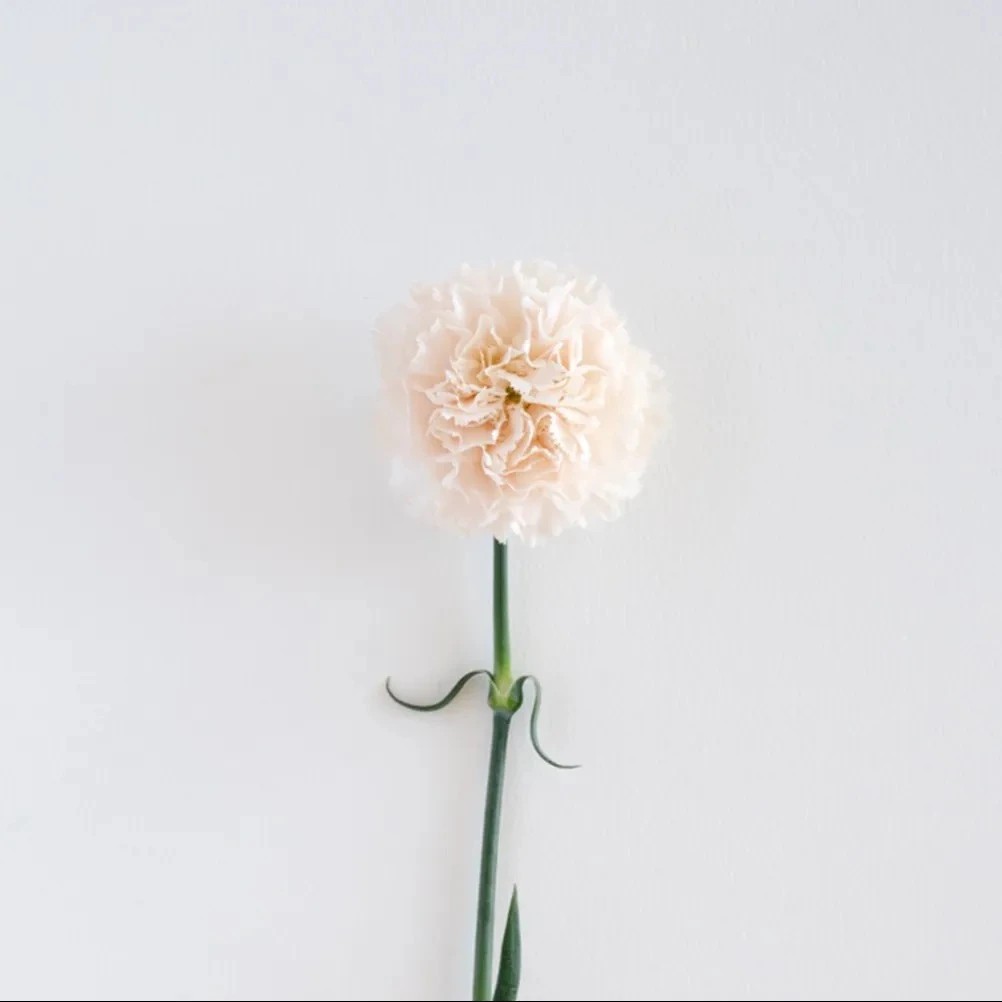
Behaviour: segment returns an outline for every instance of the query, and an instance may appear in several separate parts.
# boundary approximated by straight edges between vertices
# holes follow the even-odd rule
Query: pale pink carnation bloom
[[[466,531],[486,531],[503,540],[512,534],[532,544],[574,525],[618,517],[626,500],[636,495],[664,414],[661,373],[647,352],[633,345],[603,285],[542,261],[478,270],[465,265],[449,282],[413,288],[410,301],[385,315],[377,324],[384,388],[384,416],[393,454],[393,479],[417,506],[444,524]]]

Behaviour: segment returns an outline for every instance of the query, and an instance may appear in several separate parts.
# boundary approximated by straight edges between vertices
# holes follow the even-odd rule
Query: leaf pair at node
[[[527,682],[532,682],[535,690],[529,725],[530,738],[534,749],[542,760],[553,767],[561,769],[576,769],[579,765],[566,765],[556,762],[542,750],[538,738],[538,719],[542,695],[540,682],[533,675],[525,675],[517,679],[512,688],[514,708],[511,712],[517,712],[524,700],[524,690]],[[445,708],[457,697],[468,682],[476,676],[485,676],[490,679],[493,687],[494,681],[492,674],[486,670],[474,670],[463,675],[442,699],[430,704],[418,704],[403,700],[392,691],[390,677],[386,681],[386,690],[394,702],[408,709],[420,712],[434,712]]]

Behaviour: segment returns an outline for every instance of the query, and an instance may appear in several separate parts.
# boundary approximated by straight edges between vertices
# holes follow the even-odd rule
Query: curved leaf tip
[[[530,717],[529,729],[531,742],[535,751],[543,761],[555,768],[567,770],[580,768],[579,764],[566,765],[555,761],[542,750],[538,737],[538,717],[540,709],[542,693],[539,681],[533,675],[527,675],[520,678],[516,684],[520,694],[526,682],[532,681],[534,688],[534,697]]]
[[[462,676],[442,699],[432,704],[417,704],[406,701],[398,697],[392,690],[390,676],[386,680],[385,687],[392,700],[405,708],[420,712],[433,712],[441,709],[449,705],[471,679],[479,675],[491,675],[486,670],[474,670]]]

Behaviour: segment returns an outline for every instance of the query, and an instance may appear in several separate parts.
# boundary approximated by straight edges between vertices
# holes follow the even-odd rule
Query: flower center
[[[518,404],[522,402],[522,395],[510,383],[505,390],[505,403]]]

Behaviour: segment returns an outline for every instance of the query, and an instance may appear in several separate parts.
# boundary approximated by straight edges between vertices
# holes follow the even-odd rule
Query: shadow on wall
[[[374,428],[373,378],[358,378],[373,366],[364,337],[347,361],[329,330],[286,336],[280,346],[260,334],[232,333],[211,343],[182,337],[160,352],[145,351],[137,360],[68,394],[64,452],[83,495],[93,495],[103,519],[112,519],[103,536],[112,547],[148,547],[223,575],[266,577],[280,581],[350,588],[358,575],[386,574],[386,565],[420,568],[425,553],[401,560],[401,549],[431,549],[433,541],[414,531],[387,486],[387,465]]]

